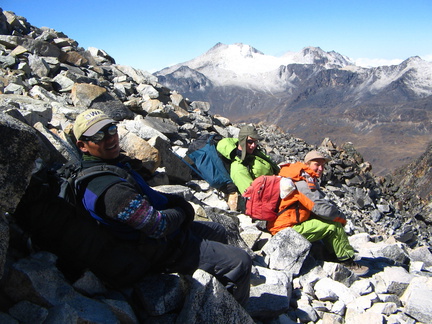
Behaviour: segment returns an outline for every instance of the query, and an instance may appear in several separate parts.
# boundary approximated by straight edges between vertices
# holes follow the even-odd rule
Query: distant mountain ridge
[[[251,46],[239,43],[228,45],[218,43],[203,55],[186,62],[169,67],[155,73],[160,83],[185,95],[190,99],[210,102],[212,112],[222,114],[237,122],[246,121],[274,123],[294,135],[314,144],[318,144],[326,137],[331,137],[338,145],[350,140],[367,160],[377,166],[374,172],[383,174],[404,164],[423,153],[431,138],[432,84],[432,63],[413,56],[397,65],[366,68],[357,66],[347,57],[333,51],[327,52],[318,47],[306,47],[299,52],[289,52],[280,57],[266,55]]]
[[[239,43],[228,45],[218,43],[204,54],[187,62],[174,65],[155,73],[157,75],[168,75],[185,66],[204,75],[211,81],[214,86],[241,86],[248,85],[255,89],[260,90],[264,87],[268,87],[268,91],[280,91],[281,89],[277,82],[278,75],[274,73],[283,66],[291,64],[313,64],[321,66],[326,69],[333,68],[339,68],[355,64],[347,58],[335,52],[325,52],[319,48],[311,47],[306,47],[300,52],[289,52],[280,57],[266,55],[251,46]]]

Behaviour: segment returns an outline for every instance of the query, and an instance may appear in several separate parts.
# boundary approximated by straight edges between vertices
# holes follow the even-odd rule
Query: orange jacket
[[[273,221],[269,221],[267,224],[267,228],[273,236],[274,235],[281,230],[287,227],[291,227],[308,219],[309,219],[311,211],[315,203],[296,189],[294,193],[283,199],[280,204],[279,208],[279,212],[284,211]],[[289,164],[282,165],[279,175],[282,176],[291,178],[294,182],[306,179],[300,175],[301,171],[306,168],[311,172],[317,174],[311,170],[304,164],[300,162]]]
[[[299,190],[295,190],[294,193],[283,199],[280,204],[279,209],[280,214],[276,220],[267,223],[267,228],[272,235],[287,227],[291,227],[304,221],[308,220],[312,212],[318,216],[345,224],[346,222],[344,215],[331,206],[330,205],[325,207],[326,212],[321,215],[315,213],[314,205],[319,212],[323,199],[319,200],[320,204],[315,206],[316,203]],[[305,181],[311,190],[315,190],[319,189],[316,181],[320,176],[305,164],[301,162],[297,162],[293,164],[286,164],[281,166],[280,176],[291,178],[294,182]]]

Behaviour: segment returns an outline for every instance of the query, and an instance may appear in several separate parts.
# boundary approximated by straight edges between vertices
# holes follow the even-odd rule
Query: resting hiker
[[[251,258],[246,252],[237,247],[227,245],[226,229],[220,224],[209,222],[194,222],[194,208],[181,196],[157,192],[148,186],[142,177],[130,167],[127,157],[121,154],[116,123],[100,110],[90,109],[76,117],[73,131],[77,140],[76,144],[83,154],[82,161],[83,169],[98,165],[115,165],[127,171],[134,181],[108,174],[97,176],[91,179],[81,188],[83,205],[101,224],[121,240],[133,243],[151,264],[151,272],[176,272],[190,275],[197,269],[201,269],[215,276],[242,305],[248,300],[250,285]]]
[[[225,138],[219,141],[217,148],[218,152],[226,159],[231,162],[230,165],[230,175],[239,192],[242,193],[249,187],[254,179],[262,175],[270,175],[277,174],[279,171],[277,164],[258,147],[258,142],[261,138],[256,129],[253,125],[246,125],[241,128],[239,132],[238,138]]]
[[[346,217],[332,201],[326,199],[325,194],[320,188],[319,184],[319,180],[324,170],[324,166],[330,159],[326,157],[318,151],[311,151],[305,156],[304,163],[298,162],[291,164],[282,165],[279,175],[291,178],[294,182],[297,189],[293,194],[282,200],[279,208],[279,212],[284,211],[274,221],[268,222],[267,227],[271,234],[274,235],[284,228],[291,227],[311,242],[322,240],[328,249],[335,254],[339,262],[340,262],[356,274],[365,275],[369,269],[354,262],[354,250],[349,241],[343,227],[346,223]]]

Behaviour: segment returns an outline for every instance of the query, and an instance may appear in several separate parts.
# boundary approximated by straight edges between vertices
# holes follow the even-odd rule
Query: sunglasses
[[[258,141],[256,140],[247,140],[246,143],[250,145],[254,144],[258,144]]]
[[[116,134],[117,134],[118,129],[116,125],[111,125],[111,126],[103,128],[93,135],[92,136],[84,137],[83,138],[84,141],[91,141],[96,144],[103,140],[107,136],[112,136]]]

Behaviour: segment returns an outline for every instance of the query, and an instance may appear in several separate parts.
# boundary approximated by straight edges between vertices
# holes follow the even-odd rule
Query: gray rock
[[[72,285],[75,290],[86,296],[91,297],[97,295],[102,295],[107,292],[107,290],[100,279],[95,276],[91,271],[85,271],[85,273],[76,281]]]
[[[404,268],[400,267],[386,267],[383,271],[375,276],[382,279],[378,283],[384,286],[379,289],[382,289],[384,293],[388,293],[398,295],[396,296],[401,296],[404,292],[413,278],[413,276],[407,272]]]
[[[161,132],[151,127],[147,126],[144,124],[144,120],[142,116],[138,115],[132,120],[125,121],[121,124],[125,126],[127,130],[134,133],[140,137],[146,140],[149,140],[155,137],[159,137],[165,141],[169,141],[169,138]]]
[[[411,261],[422,261],[426,267],[428,267],[432,266],[432,254],[428,247],[424,246],[422,246],[409,251],[408,253]]]
[[[250,324],[255,323],[243,307],[238,304],[235,300],[219,282],[213,277],[201,270],[197,270],[194,274],[190,281],[190,288],[184,305],[177,319],[176,323],[189,323],[194,324],[203,323],[226,324]]]
[[[346,304],[346,305],[350,303],[355,300],[359,296],[355,292],[350,290],[349,288],[342,284],[329,278],[322,278],[316,283],[314,287],[316,296],[317,296],[318,300],[325,301],[333,301],[340,300]]]
[[[14,56],[10,55],[6,56],[7,57],[1,56],[0,58],[0,62],[2,67],[5,68],[14,66],[16,63],[16,58]]]
[[[137,88],[136,89],[141,96],[144,97],[148,96],[148,98],[153,99],[157,99],[159,96],[159,92],[152,86],[147,84],[141,83],[137,86]]]
[[[15,109],[20,115],[24,117],[24,122],[31,126],[37,122],[41,122],[45,125],[51,120],[52,116],[52,106],[51,104],[41,100],[38,100],[27,97],[17,95],[5,94],[0,94],[0,105],[5,107],[1,109],[9,114],[9,110]],[[17,116],[12,116],[18,119],[20,118]],[[19,111],[15,108],[20,108]]]
[[[20,200],[27,186],[32,171],[34,166],[34,162],[38,156],[39,140],[35,130],[23,123],[15,119],[0,111],[0,136],[2,139],[2,149],[0,153],[0,160],[5,161],[13,161],[13,163],[2,163],[0,166],[0,181],[2,185],[0,189],[0,210],[13,212]]]
[[[176,138],[178,131],[178,125],[174,123],[170,120],[156,117],[152,117],[148,116],[146,118],[142,119],[140,127],[147,127],[160,132],[166,136],[171,139]]]
[[[7,282],[4,288],[5,293],[14,301],[27,300],[44,307],[48,308],[74,298],[79,295],[66,281],[62,273],[56,268],[55,264],[56,258],[52,254],[45,252],[40,252],[28,258],[21,259],[12,265],[10,271]],[[43,272],[43,276],[39,275]],[[49,281],[49,285],[45,284]]]
[[[4,272],[4,266],[6,262],[7,258],[7,253],[9,246],[9,241],[10,237],[9,230],[9,223],[10,223],[5,215],[5,213],[0,207],[0,216],[1,214],[0,221],[0,280],[3,276]]]
[[[251,317],[264,319],[269,318],[273,318],[276,316],[280,315],[288,310],[292,292],[292,288],[291,283],[287,275],[283,272],[269,269],[257,266],[256,268],[257,272],[252,279],[252,284],[250,298],[246,308]]]
[[[401,298],[405,305],[405,312],[410,316],[421,322],[426,323],[432,322],[432,305],[430,301],[430,297],[432,296],[432,278],[420,277],[413,278],[405,292]]]
[[[42,58],[36,55],[29,55],[28,59],[29,65],[30,68],[33,74],[41,78],[44,77],[48,76],[50,72],[50,68],[46,61]]]
[[[303,305],[299,305],[297,309],[295,311],[296,316],[297,316],[301,323],[314,322],[316,322],[319,318],[316,311],[315,310],[311,305],[307,304]]]
[[[338,263],[328,262],[324,262],[323,266],[323,270],[327,273],[330,278],[334,280],[342,283],[349,287],[354,282],[358,279],[357,276],[352,273],[349,269]]]
[[[4,93],[7,94],[19,94],[17,95],[23,94],[25,90],[24,86],[17,84],[13,83],[9,83],[4,89]]]
[[[59,74],[54,77],[53,80],[56,84],[58,84],[60,93],[61,92],[67,92],[71,91],[74,84],[75,83],[74,80],[69,77],[68,77],[67,73],[63,73],[65,74]]]
[[[131,77],[137,84],[145,83],[146,84],[152,84],[156,82],[157,82],[157,77],[156,77],[145,71],[136,69],[130,66],[120,65],[115,65],[115,68],[122,73],[127,75]]]
[[[179,308],[183,305],[188,287],[188,283],[183,277],[172,274],[164,274],[160,275],[150,276],[140,282],[135,289],[140,305],[149,316],[160,316],[171,312]]]
[[[379,302],[378,303],[374,303],[372,307],[369,310],[368,308],[368,312],[374,313],[387,315],[387,316],[397,312],[397,307],[396,303],[391,302],[387,302],[383,303]]]
[[[109,307],[110,309],[119,321],[121,323],[136,324],[140,323],[133,309],[130,304],[125,301],[121,300],[106,299],[102,299],[102,302],[106,303]]]
[[[76,310],[68,304],[64,303],[65,304],[60,304],[50,308],[49,313],[44,323],[48,324],[67,323],[77,323],[80,319]]]
[[[76,296],[76,297],[66,301],[66,303],[72,307],[76,313],[78,317],[78,322],[82,322],[116,324],[119,322],[109,306],[102,302],[92,299],[80,296]]]
[[[271,269],[282,270],[290,274],[291,276],[298,275],[303,264],[310,250],[311,244],[302,236],[291,228],[286,228],[278,233],[270,239],[270,241],[264,246],[263,251],[265,254],[266,261]]]
[[[204,206],[204,208],[207,218],[214,222],[222,224],[228,232],[228,243],[241,248],[248,252],[252,257],[255,256],[253,252],[247,245],[243,240],[240,235],[239,225],[239,221],[237,217],[232,213],[228,211],[222,210],[215,207]]]
[[[3,324],[19,324],[19,321],[15,319],[11,316],[7,314],[0,312],[0,322]]]
[[[157,149],[158,149],[161,154],[161,166],[165,168],[165,171],[167,175],[173,183],[185,183],[191,179],[191,172],[190,168],[183,163],[180,158],[171,151],[169,147],[169,143],[158,137],[153,140],[148,142]]]
[[[10,308],[9,311],[10,315],[11,315],[22,323],[44,323],[44,322],[48,315],[48,310],[36,304],[24,300],[24,301],[19,302]]]

